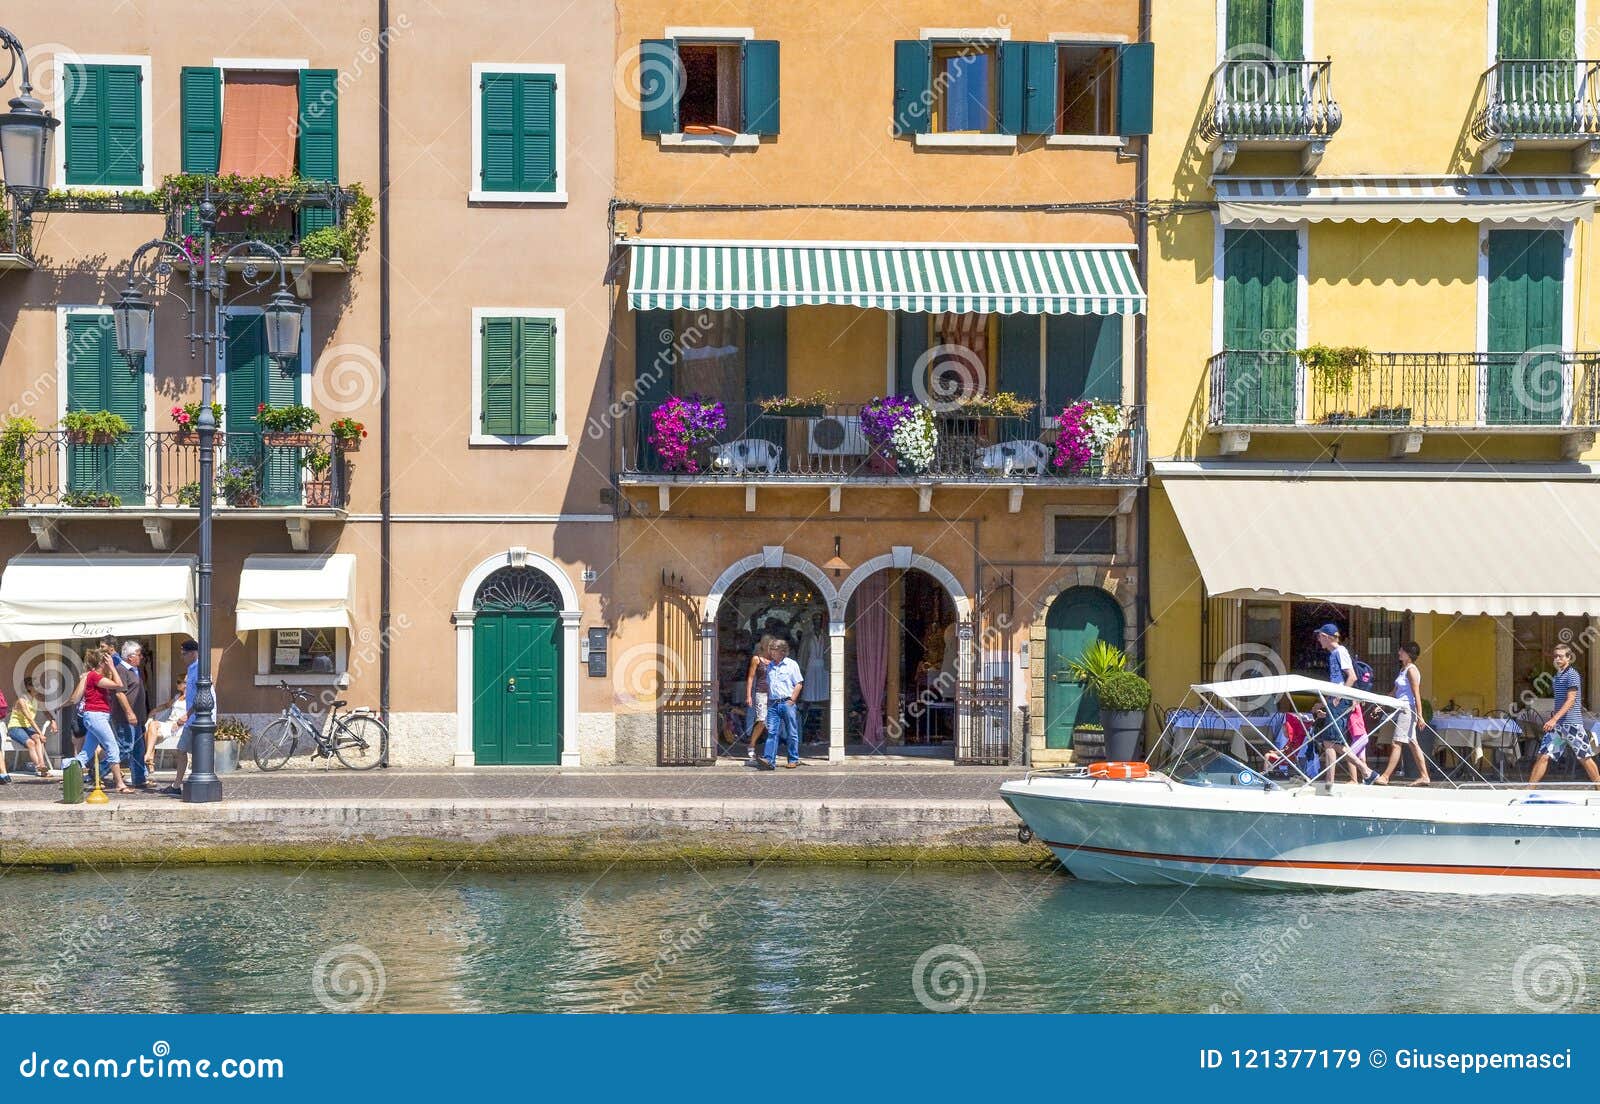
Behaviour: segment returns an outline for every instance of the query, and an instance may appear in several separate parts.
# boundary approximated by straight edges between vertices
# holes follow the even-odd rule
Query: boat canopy
[[[1270,698],[1286,694],[1312,694],[1326,698],[1358,701],[1392,710],[1408,708],[1403,700],[1301,675],[1286,674],[1195,685],[1191,689],[1197,693],[1227,700]]]

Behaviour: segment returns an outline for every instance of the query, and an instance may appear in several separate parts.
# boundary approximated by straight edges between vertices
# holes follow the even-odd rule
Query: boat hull
[[[1600,806],[1589,806],[1583,796],[1550,799],[1551,803],[1523,804],[1512,794],[1376,795],[1368,788],[1340,786],[1330,796],[1311,791],[1265,791],[1051,777],[1004,785],[1001,796],[1076,878],[1100,882],[1192,886],[1372,889],[1471,894],[1600,895]]]

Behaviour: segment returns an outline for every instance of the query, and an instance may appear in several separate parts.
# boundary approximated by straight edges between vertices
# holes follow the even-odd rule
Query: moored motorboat
[[[1298,696],[1366,706],[1384,723],[1405,704],[1395,699],[1297,676],[1276,676],[1193,687],[1206,709],[1162,733],[1162,767],[1144,774],[1075,768],[1039,771],[1001,786],[1001,797],[1074,876],[1087,880],[1141,884],[1370,889],[1476,894],[1600,895],[1600,796],[1588,789],[1420,788],[1330,783],[1327,771],[1306,775],[1278,752],[1257,708],[1247,715],[1241,705]],[[1225,733],[1233,755],[1198,738],[1209,731]],[[1274,780],[1263,768],[1290,769],[1288,780]],[[1202,720],[1213,713],[1229,720],[1208,730]]]

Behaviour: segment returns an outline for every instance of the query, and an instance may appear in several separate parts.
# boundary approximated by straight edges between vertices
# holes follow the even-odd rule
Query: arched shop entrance
[[[961,672],[957,606],[941,581],[922,569],[889,567],[865,575],[851,592],[845,614],[845,708],[847,740],[868,750],[920,749],[953,754],[956,730],[956,705]]]
[[[1046,617],[1045,666],[1046,675],[1044,724],[1046,747],[1052,749],[1071,748],[1074,728],[1099,723],[1098,703],[1072,675],[1070,668],[1095,642],[1103,640],[1121,648],[1125,640],[1125,620],[1123,610],[1115,598],[1102,589],[1091,586],[1079,586],[1063,591],[1051,605]]]
[[[788,642],[790,656],[800,665],[804,679],[800,715],[803,748],[806,754],[826,755],[829,738],[829,605],[814,583],[799,571],[788,567],[760,567],[738,578],[723,594],[716,611],[719,736],[724,747],[742,745],[747,731],[745,687],[749,664],[755,648],[764,635]]]

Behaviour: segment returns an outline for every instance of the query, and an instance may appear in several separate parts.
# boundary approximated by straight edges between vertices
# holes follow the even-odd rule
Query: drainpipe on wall
[[[392,588],[391,417],[392,370],[390,325],[391,272],[390,263],[390,121],[389,112],[390,78],[388,0],[378,0],[379,86],[378,168],[379,238],[379,302],[380,318],[379,355],[382,387],[380,394],[380,582],[379,667],[380,678],[379,713],[386,725],[390,723],[391,662],[390,640]],[[382,766],[388,767],[388,747],[386,743]]]
[[[1138,240],[1137,263],[1138,278],[1147,295],[1146,311],[1134,317],[1135,401],[1140,408],[1146,436],[1145,481],[1136,494],[1137,575],[1137,657],[1142,666],[1147,660],[1146,635],[1150,622],[1150,509],[1149,460],[1150,422],[1148,408],[1148,290],[1150,219],[1147,205],[1149,197],[1149,145],[1152,137],[1147,135],[1139,139],[1136,168],[1136,236]],[[1140,0],[1139,42],[1151,42],[1151,0]]]

